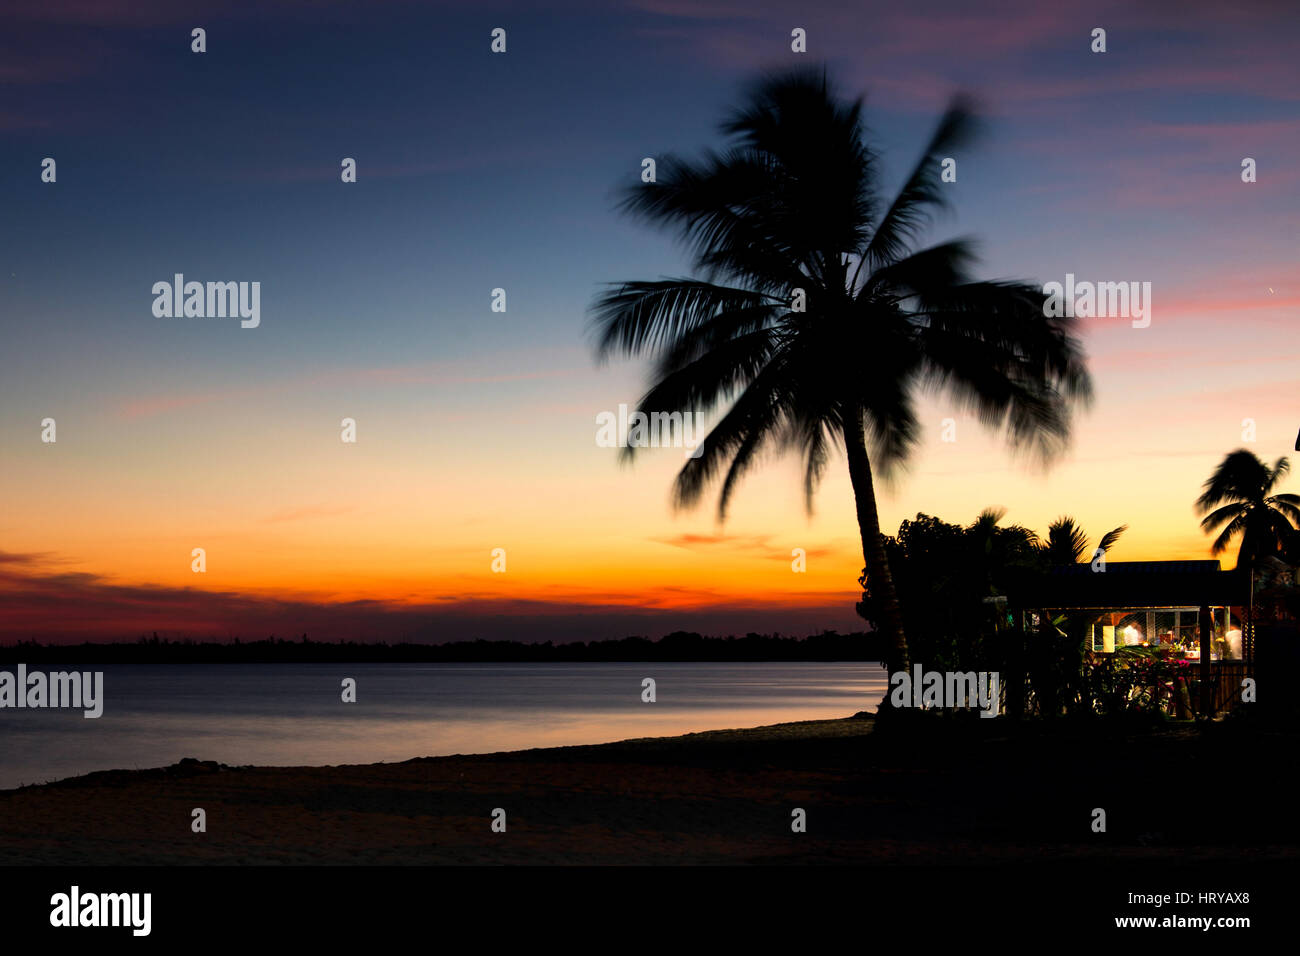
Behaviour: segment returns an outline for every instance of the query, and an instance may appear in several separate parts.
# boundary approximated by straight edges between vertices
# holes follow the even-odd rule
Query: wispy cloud
[[[654,607],[582,600],[543,600],[526,597],[469,598],[448,596],[445,601],[406,603],[366,600],[335,602],[226,591],[114,583],[99,575],[87,573],[48,574],[15,571],[0,561],[0,640],[40,639],[44,640],[127,639],[154,631],[174,636],[214,638],[308,635],[318,639],[444,641],[483,638],[558,642],[622,637],[631,634],[660,635],[679,628],[717,634],[742,634],[748,631],[810,633],[828,627],[850,630],[860,629],[844,595],[768,595],[766,601],[728,601]]]

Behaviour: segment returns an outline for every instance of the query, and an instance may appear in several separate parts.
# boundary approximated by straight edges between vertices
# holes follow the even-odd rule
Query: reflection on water
[[[414,664],[132,665],[87,668],[104,671],[105,715],[94,721],[68,710],[0,710],[0,790],[105,769],[158,767],[190,757],[236,765],[329,765],[400,761],[414,757],[582,744],[801,720],[840,717],[875,708],[886,688],[885,672],[877,663],[767,663]],[[357,680],[357,703],[341,702],[341,681],[348,676]],[[656,702],[642,703],[642,678],[656,680]]]

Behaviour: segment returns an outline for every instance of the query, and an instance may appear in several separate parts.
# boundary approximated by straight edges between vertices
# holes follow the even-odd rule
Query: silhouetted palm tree
[[[720,477],[719,518],[723,518],[737,482],[769,448],[801,454],[807,508],[833,454],[844,448],[855,499],[873,621],[890,639],[892,669],[908,665],[907,643],[879,527],[874,482],[904,462],[919,436],[914,400],[921,390],[943,390],[1018,447],[1051,459],[1066,443],[1072,400],[1090,398],[1091,386],[1070,318],[1045,317],[1042,289],[1016,281],[973,281],[967,270],[974,257],[970,241],[956,240],[915,251],[916,237],[944,202],[941,165],[972,133],[973,119],[962,100],[954,100],[900,192],[886,204],[879,197],[877,154],[866,144],[861,101],[841,102],[822,74],[799,72],[759,82],[745,106],[721,128],[734,142],[694,163],[668,156],[658,162],[658,181],[631,187],[622,207],[655,224],[674,228],[688,245],[699,277],[626,282],[601,295],[593,305],[598,356],[653,354],[653,384],[639,403],[643,412],[724,412],[675,480],[675,505],[693,506],[710,483]]]
[[[1006,508],[985,508],[965,530],[965,535],[974,553],[971,559],[987,568],[988,583],[993,586],[992,572],[996,569],[1003,569],[1012,564],[1028,564],[1037,553],[1040,543],[1035,531],[1020,525],[1001,526],[1000,522],[1005,517]]]
[[[1088,538],[1086,532],[1081,528],[1073,517],[1067,515],[1056,519],[1049,527],[1047,538],[1041,543],[1041,550],[1049,566],[1064,566],[1076,564],[1086,560],[1091,561],[1096,552],[1088,549],[1087,544]],[[1107,553],[1129,526],[1122,525],[1104,534],[1096,548]]]
[[[1289,473],[1289,459],[1280,456],[1271,468],[1249,450],[1239,449],[1226,456],[1203,486],[1204,492],[1196,501],[1197,512],[1205,516],[1201,522],[1202,531],[1209,533],[1222,526],[1222,530],[1212,544],[1212,552],[1217,555],[1224,551],[1233,537],[1241,535],[1237,566],[1249,566],[1252,560],[1280,553],[1293,529],[1292,521],[1300,521],[1300,496],[1290,493],[1270,494],[1279,481]]]

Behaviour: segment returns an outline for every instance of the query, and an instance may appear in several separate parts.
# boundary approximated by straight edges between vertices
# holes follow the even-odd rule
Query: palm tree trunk
[[[865,442],[863,416],[860,410],[850,418],[844,431],[851,483],[855,494],[856,512],[862,540],[863,554],[871,595],[878,611],[878,617],[874,624],[883,631],[888,644],[890,660],[885,662],[889,674],[909,667],[908,648],[904,632],[901,610],[888,562],[880,529],[871,465]]]

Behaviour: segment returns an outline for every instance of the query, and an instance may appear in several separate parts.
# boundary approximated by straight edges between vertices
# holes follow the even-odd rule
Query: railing
[[[1243,660],[1211,661],[1212,699],[1211,712],[1216,715],[1232,711],[1242,703],[1242,681],[1248,676],[1247,663]],[[1198,661],[1187,675],[1177,680],[1186,680],[1191,713],[1199,716],[1200,701],[1200,665]],[[1173,713],[1178,707],[1178,690],[1175,686],[1172,694],[1162,701],[1162,709]]]
[[[1071,696],[1067,688],[1049,682],[1058,713],[1066,713],[1079,706],[1094,708],[1099,713],[1152,711],[1156,709],[1179,720],[1200,717],[1202,663],[1197,660],[1148,659],[1134,668],[1111,669],[1110,655],[1091,655],[1084,668],[1082,696]],[[1256,676],[1254,664],[1241,659],[1211,660],[1211,714],[1217,716],[1234,711],[1242,705],[1243,679]],[[1042,713],[1043,704],[1032,674],[1008,674],[1006,705],[1009,709],[1016,698],[1016,682],[1020,681],[1022,714]]]

